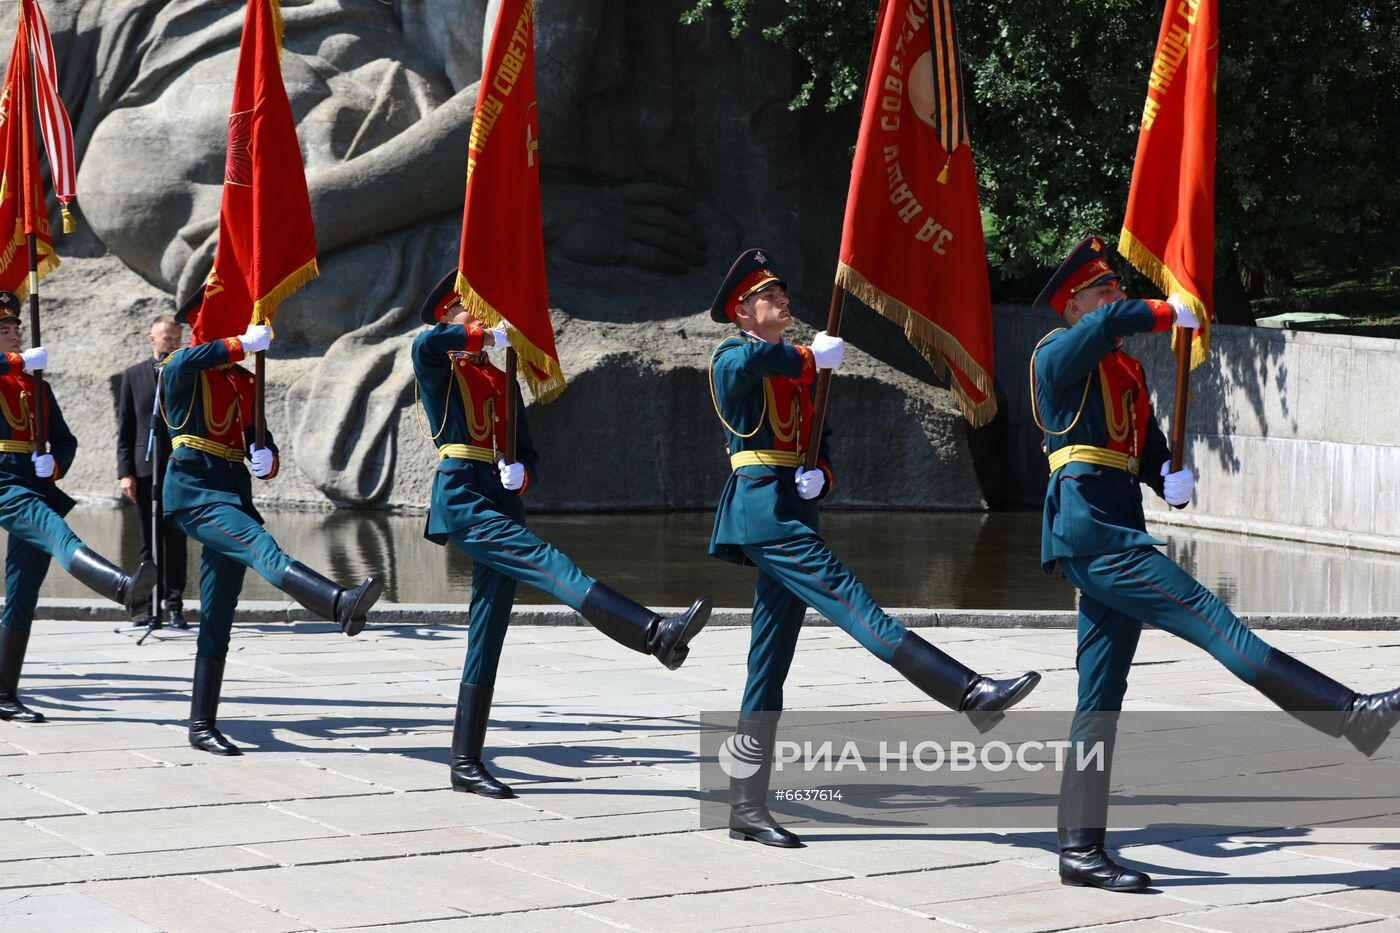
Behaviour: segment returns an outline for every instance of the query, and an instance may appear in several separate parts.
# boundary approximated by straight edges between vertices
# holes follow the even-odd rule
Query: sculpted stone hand
[[[562,183],[547,184],[544,202],[544,229],[546,242],[574,261],[595,265],[627,265],[664,273],[682,273],[705,260],[705,240],[696,223],[696,196],[691,192],[668,183],[648,182],[620,183],[600,205],[597,186],[575,186]]]

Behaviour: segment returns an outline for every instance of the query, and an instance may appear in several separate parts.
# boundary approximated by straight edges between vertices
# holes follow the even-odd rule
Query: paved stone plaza
[[[0,725],[0,931],[278,931],[388,928],[423,931],[792,929],[1028,931],[1110,929],[1123,932],[1400,930],[1400,829],[1317,829],[1222,835],[1151,830],[1119,833],[1125,859],[1157,879],[1155,892],[1128,896],[1060,886],[1050,833],[802,827],[806,849],[778,850],[732,841],[721,830],[700,830],[695,806],[697,712],[737,707],[748,632],[719,626],[703,634],[684,669],[672,674],[578,626],[518,626],[507,643],[488,742],[494,771],[520,791],[514,801],[492,801],[446,790],[450,720],[465,644],[464,627],[373,627],[353,641],[314,623],[236,628],[219,720],[248,755],[224,760],[190,750],[184,740],[194,638],[180,635],[138,646],[107,623],[39,621],[30,648],[22,694],[52,722],[35,726]],[[789,709],[916,708],[930,703],[836,629],[808,628],[786,689]],[[1191,646],[1154,632],[1143,636],[1129,709],[1262,709],[1259,698]],[[976,668],[994,672],[1045,671],[1030,708],[1073,707],[1073,634],[1062,630],[954,628],[923,633]],[[1400,632],[1269,632],[1268,639],[1362,690],[1400,684]]]

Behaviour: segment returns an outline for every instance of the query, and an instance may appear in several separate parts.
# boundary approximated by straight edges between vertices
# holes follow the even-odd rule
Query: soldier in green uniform
[[[163,363],[158,389],[162,412],[169,427],[172,449],[162,486],[164,518],[202,545],[200,585],[201,615],[194,674],[188,739],[191,747],[219,755],[242,754],[217,728],[217,712],[234,611],[247,567],[315,614],[338,624],[346,635],[357,635],[363,628],[369,610],[382,593],[383,581],[374,574],[352,589],[342,587],[288,556],[266,530],[253,502],[249,468],[259,480],[271,480],[279,470],[278,451],[269,431],[261,448],[254,441],[253,420],[256,387],[253,374],[236,365],[247,355],[265,350],[273,337],[269,327],[253,324],[243,335],[191,346],[171,354]],[[181,310],[182,323],[194,308],[201,293]]]
[[[538,463],[518,385],[509,385],[504,372],[487,362],[485,347],[505,345],[505,329],[486,330],[461,304],[455,290],[455,270],[440,282],[421,307],[420,318],[430,327],[415,338],[412,351],[417,387],[439,460],[434,475],[425,537],[441,546],[450,542],[473,559],[473,569],[467,654],[459,690],[451,749],[451,788],[493,798],[512,798],[513,792],[490,773],[481,758],[499,659],[518,582],[526,583],[568,605],[608,637],[675,670],[687,659],[689,643],[708,621],[712,604],[702,596],[680,615],[665,618],[582,572],[570,558],[526,529],[522,495],[538,478]],[[517,459],[507,463],[502,456],[505,424],[499,416],[506,408],[506,391],[516,396]]]
[[[881,609],[859,581],[837,559],[820,536],[818,500],[831,492],[833,476],[826,450],[829,431],[823,430],[816,470],[803,469],[803,453],[811,442],[811,394],[818,369],[834,369],[843,361],[844,341],[819,332],[810,347],[785,343],[781,335],[793,321],[785,288],[766,252],[752,248],[739,255],[710,308],[714,321],[737,325],[739,332],[723,340],[713,353],[710,374],[714,406],[725,431],[732,472],[721,495],[710,545],[710,555],[737,564],[758,566],[747,677],[738,726],[743,748],[756,749],[760,767],[752,777],[731,781],[731,836],[780,847],[799,847],[799,838],[776,823],[766,806],[772,751],[784,685],[807,606],[816,609],[940,704],[967,714],[982,732],[991,728],[1040,681],[1038,672],[1000,681],[979,675],[916,635]]]
[[[1120,349],[1123,336],[1198,326],[1194,313],[1177,301],[1129,300],[1105,258],[1102,240],[1089,236],[1072,251],[1034,302],[1037,309],[1056,311],[1069,326],[1050,332],[1032,353],[1031,391],[1036,423],[1044,433],[1050,472],[1044,507],[1041,560],[1046,573],[1058,568],[1080,590],[1077,659],[1079,694],[1071,741],[1104,742],[1110,760],[1129,669],[1144,622],[1179,636],[1206,650],[1232,673],[1300,719],[1335,736],[1344,736],[1368,757],[1378,749],[1400,716],[1400,690],[1374,695],[1358,694],[1259,639],[1217,598],[1162,553],[1145,528],[1140,486],[1146,485],[1173,507],[1184,507],[1192,497],[1195,479],[1188,467],[1171,472],[1168,445],[1154,418],[1140,363]],[[1141,890],[1152,883],[1146,874],[1120,866],[1105,852],[1109,771],[1067,771],[1063,775],[1059,818],[1060,872],[1064,884],[1127,891]]]
[[[72,576],[101,595],[124,606],[135,617],[144,616],[155,581],[155,566],[143,561],[134,575],[127,575],[82,543],[63,519],[76,503],[55,485],[72,464],[77,445],[48,384],[44,382],[44,405],[36,405],[35,383],[31,373],[48,369],[47,351],[42,346],[21,352],[20,301],[13,293],[0,291],[0,405],[5,423],[0,424],[0,525],[8,534],[4,606],[0,618],[0,721],[43,722],[46,717],[19,702],[17,692],[39,590],[54,557]],[[34,428],[42,416],[50,452],[38,454]]]

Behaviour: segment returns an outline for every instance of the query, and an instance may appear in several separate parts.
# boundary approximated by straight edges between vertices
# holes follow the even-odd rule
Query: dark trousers
[[[549,594],[577,611],[595,579],[583,573],[568,556],[536,536],[523,525],[503,516],[474,524],[453,534],[450,541],[473,560],[473,594],[469,612],[468,648],[461,682],[487,687],[493,687],[514,601],[517,580]]]
[[[182,598],[187,578],[187,539],[185,534],[168,522],[161,522],[165,565],[161,568],[163,584],[160,595],[162,609],[182,610]],[[140,553],[142,560],[155,561],[152,533],[152,476],[137,476],[136,481],[136,505],[141,534],[141,544]]]
[[[1107,827],[1110,778],[1117,723],[1143,624],[1148,623],[1205,650],[1232,674],[1247,684],[1255,685],[1271,649],[1207,589],[1154,547],[1140,547],[1121,552],[1059,560],[1063,575],[1080,590],[1077,655],[1078,701],[1069,739],[1086,747],[1104,742],[1107,768],[1100,772],[1077,772],[1067,768],[1063,774],[1058,824],[1062,830],[1101,831]],[[1087,837],[1062,834],[1062,846]]]
[[[65,570],[69,568],[73,555],[83,544],[67,525],[63,518],[37,493],[11,495],[0,509],[0,527],[7,531],[9,536],[5,567],[5,599],[0,625],[27,631],[31,626],[40,588],[49,568],[51,557],[56,557]]]
[[[744,713],[781,711],[783,707],[783,685],[792,663],[806,608],[813,607],[882,661],[889,663],[907,628],[883,611],[857,578],[833,554],[822,539],[814,534],[780,541],[742,546],[745,556],[759,568],[755,591],[747,679],[741,707]]]
[[[234,614],[246,571],[250,567],[272,585],[280,589],[286,569],[293,561],[256,519],[235,505],[216,502],[166,514],[167,521],[177,526],[202,545],[200,588],[200,630],[197,646],[197,657],[219,659],[227,657]]]

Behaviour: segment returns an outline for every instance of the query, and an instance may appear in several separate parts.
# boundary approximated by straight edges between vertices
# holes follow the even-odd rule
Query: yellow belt
[[[487,448],[464,444],[449,444],[440,446],[438,450],[440,459],[454,458],[487,463],[494,463],[496,458],[493,450]]]
[[[1082,444],[1068,446],[1051,452],[1048,456],[1051,473],[1070,463],[1087,463],[1122,470],[1136,476],[1139,471],[1139,459],[1124,452]]]
[[[172,440],[172,449],[183,447],[189,447],[210,455],[234,462],[242,462],[245,458],[245,450],[240,447],[233,447],[196,435],[177,435]]]
[[[746,450],[731,454],[730,459],[732,469],[737,470],[743,467],[759,465],[778,467],[797,467],[800,462],[800,454],[795,451],[761,450]]]
[[[37,443],[30,441],[0,440],[0,453],[32,453],[37,451]]]

